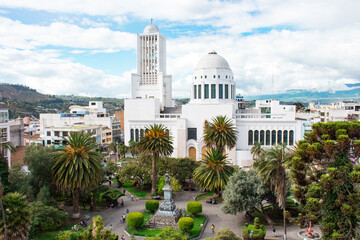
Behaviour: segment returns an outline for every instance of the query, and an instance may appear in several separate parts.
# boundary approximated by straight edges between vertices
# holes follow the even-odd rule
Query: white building
[[[45,146],[53,144],[58,144],[62,142],[62,137],[68,136],[68,133],[72,131],[83,131],[92,133],[96,139],[98,143],[102,143],[101,136],[101,132],[103,128],[112,129],[113,122],[115,117],[108,114],[103,106],[103,102],[94,101],[90,101],[88,106],[82,106],[74,105],[69,107],[69,113],[51,114],[40,114],[40,138],[42,139]]]
[[[10,135],[9,116],[9,111],[6,109],[0,109],[0,139],[1,143],[4,142],[10,142]],[[11,154],[9,150],[4,150],[3,154],[5,159],[8,163],[9,169],[11,166]]]
[[[341,121],[347,121],[360,120],[360,103],[355,101],[341,101],[337,103],[333,103],[330,105],[316,105],[313,103],[309,103],[309,108],[311,112],[315,112],[319,114],[320,122],[324,122],[324,123],[328,122]]]
[[[227,61],[215,52],[211,52],[202,58],[196,66],[190,90],[190,103],[179,107],[174,107],[171,100],[171,77],[164,79],[165,71],[165,40],[156,26],[150,25],[145,28],[144,33],[138,35],[138,74],[132,75],[132,95],[130,99],[125,99],[125,141],[126,145],[131,139],[139,141],[144,132],[145,127],[155,123],[164,125],[169,129],[173,139],[174,151],[172,157],[189,157],[197,159],[201,159],[206,149],[203,139],[203,129],[204,123],[219,115],[225,115],[234,122],[238,133],[237,146],[231,150],[227,149],[228,159],[232,164],[250,168],[252,164],[251,148],[256,141],[262,142],[264,146],[269,146],[284,142],[291,145],[302,138],[302,127],[301,122],[295,120],[295,106],[280,105],[279,101],[271,100],[257,101],[254,109],[243,109],[240,99],[236,99],[236,85],[232,71]],[[156,69],[149,74],[147,64],[155,60]],[[159,50],[154,59],[149,60],[143,57],[152,56],[154,51]],[[151,79],[157,79],[158,81],[147,79],[151,74]],[[149,47],[148,41],[154,41],[149,45],[154,47]]]

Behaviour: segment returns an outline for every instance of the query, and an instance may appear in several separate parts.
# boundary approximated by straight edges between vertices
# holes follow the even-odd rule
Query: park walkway
[[[208,223],[205,227],[205,229],[201,239],[205,239],[213,236],[210,228],[213,223],[216,230],[227,228],[231,229],[235,233],[240,236],[242,227],[246,221],[243,213],[235,215],[225,214],[221,212],[221,204],[208,204],[203,201],[203,213],[209,217]],[[118,206],[114,208],[109,208],[100,212],[93,212],[87,213],[92,217],[97,215],[101,215],[107,228],[110,228],[110,224],[112,227],[112,231],[121,237],[124,234],[126,239],[131,239],[123,232],[126,225],[120,223],[120,216],[126,213],[127,208],[130,212],[139,211],[143,211],[145,208],[145,200],[131,201],[131,193],[127,192],[123,198],[125,205],[124,207]],[[189,201],[193,201],[195,197],[200,192],[193,192],[181,191],[176,193],[174,198],[176,206],[182,209],[186,209],[186,205]],[[288,234],[288,240],[303,240],[298,235],[299,228],[295,224],[287,228]],[[276,238],[272,236],[272,226],[267,226],[267,232],[266,239],[282,239],[283,229],[281,226],[276,226],[277,234]],[[313,228],[319,232],[318,225]],[[136,239],[145,239],[142,237],[136,237]]]

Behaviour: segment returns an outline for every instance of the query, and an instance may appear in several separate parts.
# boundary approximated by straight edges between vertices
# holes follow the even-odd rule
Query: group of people
[[[128,213],[129,213],[129,209],[126,210],[126,215],[124,214],[121,216],[120,217],[120,223],[123,224],[121,223],[126,223],[126,216]]]

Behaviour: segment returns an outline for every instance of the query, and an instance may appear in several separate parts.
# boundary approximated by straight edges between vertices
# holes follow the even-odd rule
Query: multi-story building
[[[0,109],[0,144],[4,142],[10,142],[10,135],[9,116],[9,111],[6,109]],[[11,155],[10,151],[6,149],[2,149],[3,153],[2,153],[4,157],[8,164],[9,168],[11,167]]]
[[[333,103],[330,105],[316,105],[313,103],[309,103],[309,108],[311,112],[318,112],[319,114],[319,121],[324,123],[328,122],[341,121],[347,121],[360,120],[360,104],[359,102],[351,101],[341,101],[337,103]]]
[[[94,101],[90,101],[88,106],[82,106],[74,105],[69,107],[69,113],[51,114],[40,114],[40,136],[43,141],[44,145],[58,144],[62,142],[63,138],[64,137],[68,136],[69,132],[76,131],[81,131],[90,132],[96,139],[99,144],[102,144],[102,130],[106,128],[112,130],[115,117],[108,114],[103,106],[103,102]]]

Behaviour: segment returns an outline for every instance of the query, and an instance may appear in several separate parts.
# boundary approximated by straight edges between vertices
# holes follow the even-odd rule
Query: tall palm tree
[[[139,143],[139,148],[144,154],[152,156],[152,188],[151,193],[156,195],[157,191],[157,170],[156,161],[159,156],[169,156],[173,152],[172,139],[169,134],[167,129],[164,125],[160,124],[149,125],[145,130],[145,135],[141,139]]]
[[[202,165],[194,170],[194,180],[196,184],[203,188],[211,191],[212,189],[216,194],[220,195],[222,190],[229,180],[229,177],[234,173],[234,168],[230,165],[226,159],[227,155],[223,153],[222,149],[218,148],[210,148],[204,155],[204,160],[201,161]]]
[[[288,151],[285,145],[278,145],[265,151],[262,160],[257,162],[256,167],[259,175],[264,177],[264,182],[270,182],[270,184],[274,189],[277,195],[277,201],[279,205],[283,210],[284,214],[284,234],[286,237],[286,220],[285,216],[286,206],[286,168],[285,166],[294,156],[292,152]]]
[[[97,150],[96,140],[89,134],[82,132],[71,132],[67,138],[64,138],[65,143],[57,151],[54,158],[55,162],[52,169],[54,173],[55,184],[62,190],[71,190],[73,195],[73,217],[76,218],[80,217],[79,198],[79,191],[89,186],[97,186],[97,185],[102,177],[102,170],[100,154]]]
[[[237,133],[236,129],[232,121],[225,116],[216,116],[216,117],[212,119],[212,122],[204,124],[204,140],[205,144],[209,147],[213,147],[222,149],[224,151],[226,146],[230,149],[231,149],[236,146]]]

